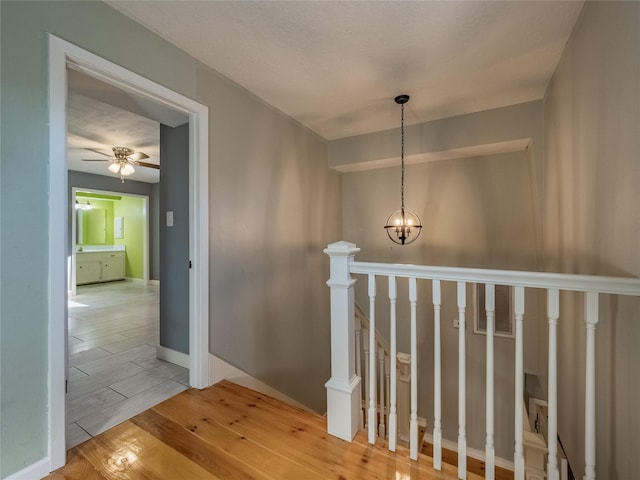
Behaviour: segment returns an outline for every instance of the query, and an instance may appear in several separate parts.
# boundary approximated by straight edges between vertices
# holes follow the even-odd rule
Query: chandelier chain
[[[405,207],[404,198],[404,104],[401,104],[401,208],[403,212]]]

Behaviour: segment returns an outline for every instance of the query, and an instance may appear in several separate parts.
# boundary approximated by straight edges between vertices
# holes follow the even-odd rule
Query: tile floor
[[[69,342],[66,447],[71,448],[172,396],[188,388],[189,373],[188,369],[157,359],[155,349],[159,339],[159,288],[132,281],[120,281],[78,287],[77,296],[69,298]]]

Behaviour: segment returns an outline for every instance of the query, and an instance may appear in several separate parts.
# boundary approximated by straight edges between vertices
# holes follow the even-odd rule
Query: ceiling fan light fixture
[[[120,174],[126,176],[133,174],[135,171],[135,169],[131,163],[127,162],[122,165]]]
[[[112,173],[117,174],[118,174],[120,170],[120,166],[119,162],[115,161],[113,161],[109,166],[108,168]]]

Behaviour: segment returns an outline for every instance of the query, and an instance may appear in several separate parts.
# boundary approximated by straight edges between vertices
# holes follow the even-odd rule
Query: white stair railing
[[[390,356],[393,350],[395,354],[395,344],[390,345],[376,328],[372,329],[370,318],[356,302],[355,307],[356,342],[355,346],[356,356],[356,374],[365,376],[363,396],[365,400],[362,411],[361,420],[361,428],[366,428],[369,440],[374,444],[376,436],[390,440],[389,448],[394,452],[397,433],[397,388],[394,384],[397,380],[395,357]],[[362,372],[362,363],[366,366]],[[377,380],[372,382],[372,378]]]
[[[380,423],[376,423],[378,408],[376,383],[376,352],[378,348],[375,329],[376,277],[387,277],[389,281],[390,316],[393,335],[392,350],[395,345],[395,308],[397,300],[397,279],[408,279],[411,325],[411,357],[410,458],[418,459],[417,410],[417,280],[430,282],[433,294],[434,328],[434,468],[441,469],[442,448],[441,401],[442,396],[441,373],[440,315],[442,282],[457,284],[457,300],[459,329],[458,420],[458,478],[466,479],[466,407],[465,402],[466,380],[465,359],[466,283],[485,284],[487,326],[486,419],[486,478],[494,478],[493,409],[493,381],[494,285],[508,285],[514,292],[515,342],[514,364],[515,368],[514,408],[515,418],[514,479],[525,479],[524,456],[524,419],[522,406],[524,382],[524,337],[525,289],[543,289],[547,295],[547,318],[549,326],[548,422],[549,442],[548,479],[558,479],[557,444],[557,326],[559,314],[559,291],[583,292],[585,305],[586,344],[585,433],[585,480],[595,480],[595,426],[596,422],[595,391],[595,332],[598,321],[598,294],[640,296],[640,279],[531,272],[355,262],[354,258],[359,249],[349,242],[338,242],[330,245],[324,250],[331,260],[331,277],[327,283],[331,287],[332,377],[327,383],[328,415],[328,433],[350,441],[361,421],[359,378],[355,371],[355,345],[353,274],[367,275],[370,309],[368,375],[368,419],[369,441],[375,443],[377,430],[381,432]],[[390,368],[389,414],[398,408],[392,386],[396,385],[395,370]],[[385,387],[379,387],[380,397],[384,397]],[[389,449],[395,448],[395,442],[389,441]],[[379,375],[381,382],[387,375]]]

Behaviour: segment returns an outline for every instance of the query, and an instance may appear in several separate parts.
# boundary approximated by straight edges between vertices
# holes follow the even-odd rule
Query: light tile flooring
[[[71,448],[161,402],[188,388],[189,373],[188,369],[157,359],[155,348],[159,340],[159,288],[132,281],[122,281],[77,287],[77,296],[69,298],[68,322],[69,328],[69,376],[67,400],[66,448]]]

